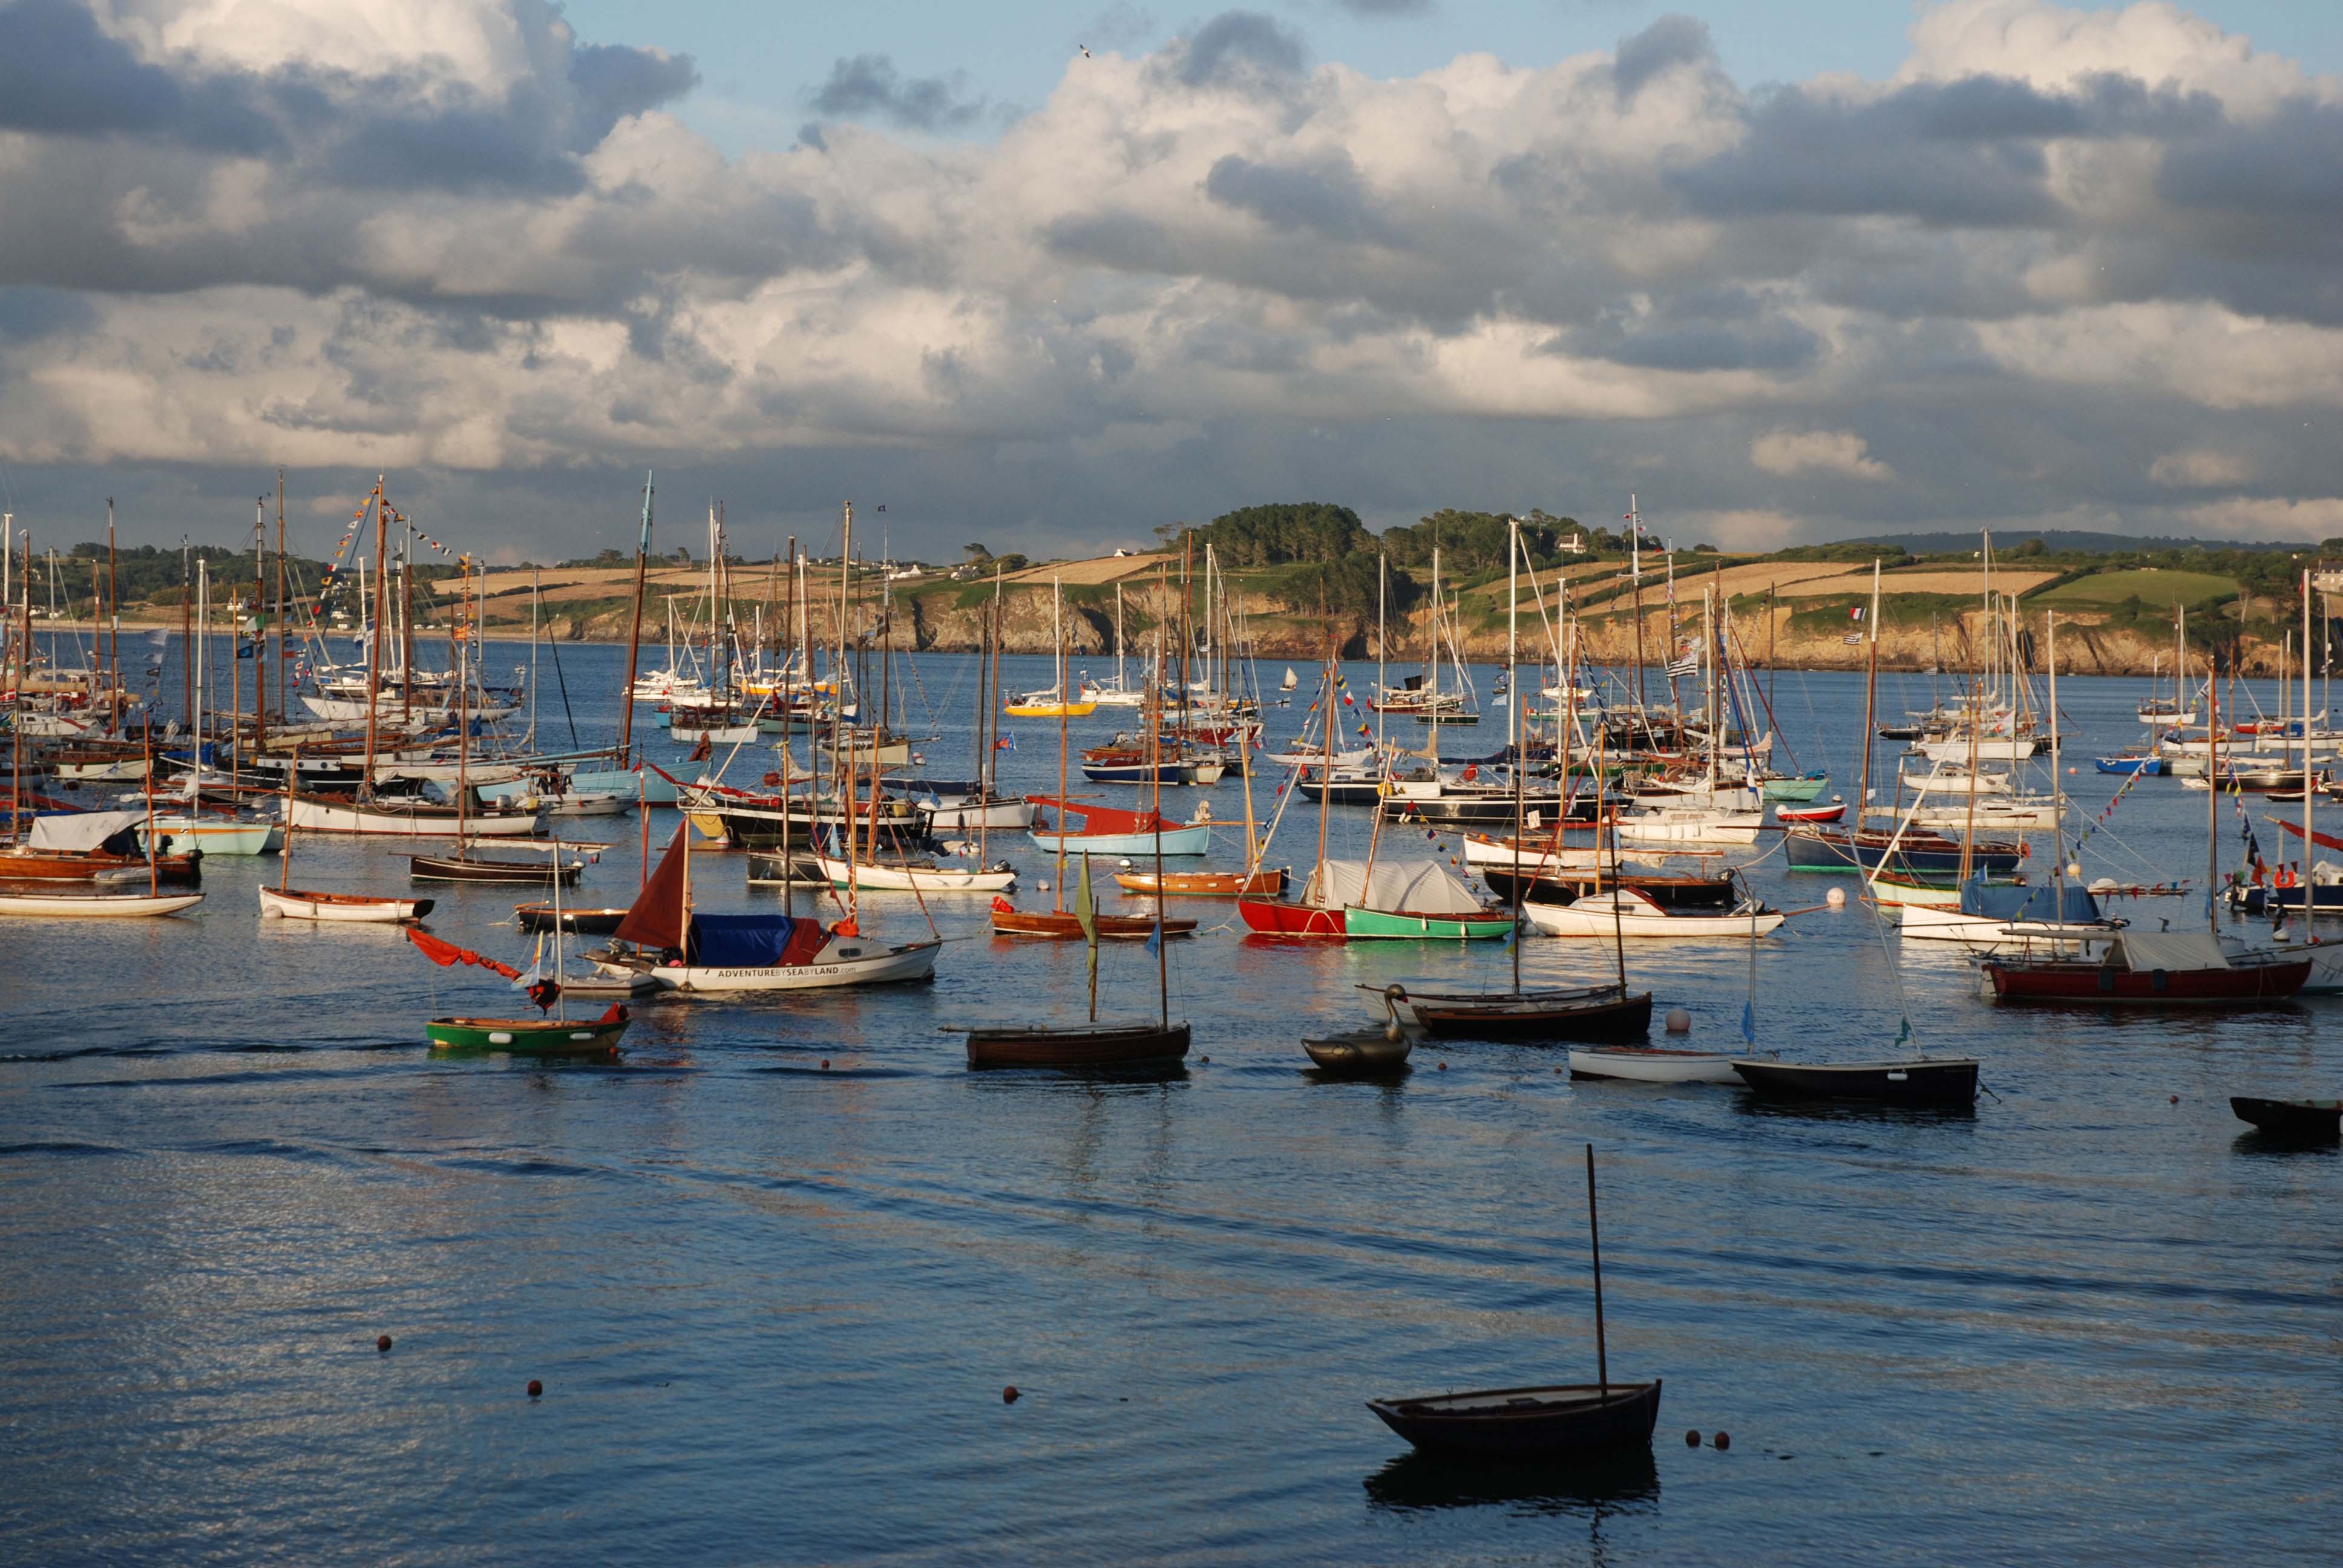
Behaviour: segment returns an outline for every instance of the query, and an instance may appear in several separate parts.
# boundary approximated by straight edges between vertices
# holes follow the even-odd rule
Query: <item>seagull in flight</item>
[[[1078,49],[1086,60],[1093,57],[1086,45],[1078,44]]]

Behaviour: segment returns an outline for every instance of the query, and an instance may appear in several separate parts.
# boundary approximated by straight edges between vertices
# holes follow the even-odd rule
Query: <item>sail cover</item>
[[[1428,859],[1374,862],[1371,871],[1367,861],[1330,859],[1324,863],[1322,898],[1320,877],[1314,874],[1302,901],[1312,907],[1327,908],[1356,906],[1382,912],[1468,915],[1479,912],[1484,906],[1470,889],[1440,862]]]
[[[2209,933],[2126,932],[2110,945],[2109,962],[2114,961],[2115,950],[2120,950],[2125,966],[2134,971],[2224,969],[2231,967],[2227,954],[2217,939]]]
[[[89,853],[101,849],[111,837],[144,825],[146,813],[139,810],[112,810],[39,815],[35,819],[29,841],[32,849],[60,853]]]
[[[690,824],[681,823],[655,871],[640,891],[613,935],[618,940],[659,951],[684,947],[685,903],[688,850],[683,840]]]
[[[689,961],[699,967],[727,969],[766,968],[805,963],[820,950],[826,937],[819,920],[771,915],[693,915]]]

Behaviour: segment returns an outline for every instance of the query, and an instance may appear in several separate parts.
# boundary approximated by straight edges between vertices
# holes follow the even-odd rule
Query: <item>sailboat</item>
[[[631,1017],[623,1003],[614,1002],[598,1018],[590,1020],[568,1020],[564,1001],[563,941],[557,886],[555,897],[556,917],[551,933],[554,970],[549,978],[540,975],[545,936],[538,939],[539,963],[525,973],[411,926],[407,929],[407,940],[433,962],[446,968],[460,962],[485,968],[526,986],[527,993],[541,1010],[538,1019],[452,1016],[429,1019],[425,1029],[433,1050],[496,1051],[535,1056],[613,1056]]]
[[[1003,711],[1012,718],[1060,718],[1088,717],[1096,711],[1097,701],[1069,695],[1062,621],[1062,595],[1059,578],[1052,577],[1052,642],[1056,678],[1052,687],[1044,690],[1026,693],[1005,706]]]
[[[696,913],[690,894],[690,824],[683,822],[614,934],[615,942],[630,943],[647,958],[637,962],[605,958],[605,971],[624,976],[645,970],[667,988],[698,995],[815,989],[922,980],[930,977],[941,945],[940,940],[889,945],[863,936],[854,917],[828,927],[813,917]]]
[[[965,1031],[968,1065],[973,1070],[1001,1068],[1042,1068],[1064,1070],[1166,1070],[1178,1069],[1190,1050],[1192,1033],[1190,1022],[1171,1023],[1168,1007],[1168,974],[1161,905],[1157,905],[1156,930],[1148,943],[1157,960],[1159,974],[1159,1017],[1154,1020],[1100,1023],[1097,1008],[1099,940],[1088,859],[1082,861],[1074,914],[1083,930],[1089,954],[1089,1022],[1078,1025],[991,1025],[970,1027]]]
[[[428,899],[406,899],[290,889],[289,877],[295,830],[289,809],[292,794],[292,782],[298,770],[299,747],[295,747],[294,764],[286,769],[287,809],[284,842],[280,853],[280,881],[275,889],[263,885],[257,889],[261,918],[302,920],[338,923],[389,923],[418,920],[430,914],[435,902]]]
[[[1613,1384],[1608,1378],[1593,1145],[1585,1149],[1598,1377],[1597,1384],[1508,1388],[1368,1402],[1369,1409],[1392,1430],[1421,1451],[1484,1462],[1544,1459],[1565,1454],[1587,1457],[1648,1453],[1662,1394],[1662,1382]]]
[[[1147,700],[1147,690],[1130,687],[1126,679],[1123,628],[1123,602],[1122,583],[1115,583],[1115,674],[1111,685],[1103,685],[1084,679],[1081,686],[1081,698],[1099,707],[1138,708]]]
[[[2220,941],[2217,900],[2220,790],[2208,790],[2207,930],[2204,933],[2123,931],[2109,939],[2097,958],[1990,956],[1982,964],[1997,1003],[2060,1003],[2252,1007],[2294,996],[2310,978],[2311,960],[2268,949],[2232,953]],[[2207,689],[2212,741],[2209,772],[2219,773],[2219,699],[2215,671],[2208,668]]]

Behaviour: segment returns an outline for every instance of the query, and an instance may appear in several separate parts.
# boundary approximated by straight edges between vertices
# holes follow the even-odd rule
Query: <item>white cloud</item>
[[[2204,488],[2227,487],[2241,485],[2252,477],[2251,464],[2236,454],[2203,447],[2194,447],[2171,451],[2158,456],[2148,469],[2148,477],[2153,483],[2172,487]]]
[[[1749,444],[1749,460],[1762,471],[1783,477],[1816,470],[1873,479],[1895,477],[1892,467],[1868,456],[1867,443],[1852,430],[1800,431],[1782,429],[1762,434]]]
[[[2186,515],[2194,525],[2225,536],[2247,538],[2293,538],[2313,541],[2343,536],[2343,498],[2238,498],[2207,503],[2188,509]]]

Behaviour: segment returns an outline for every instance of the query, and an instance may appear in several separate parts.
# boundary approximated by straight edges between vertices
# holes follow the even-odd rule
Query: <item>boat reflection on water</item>
[[[1653,1453],[1646,1449],[1602,1459],[1570,1459],[1534,1463],[1505,1464],[1447,1458],[1416,1450],[1399,1455],[1363,1481],[1370,1503],[1377,1509],[1405,1513],[1500,1505],[1524,1515],[1586,1515],[1598,1529],[1606,1516],[1656,1513],[1661,1493]]]

